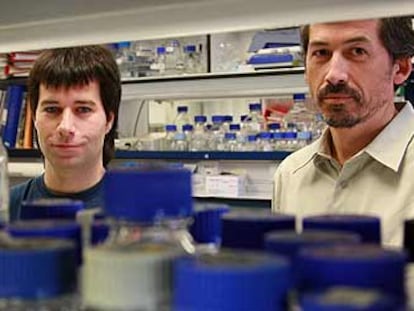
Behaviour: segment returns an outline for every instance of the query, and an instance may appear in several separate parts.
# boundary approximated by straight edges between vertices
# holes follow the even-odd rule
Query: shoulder
[[[32,198],[36,189],[36,185],[38,180],[41,176],[32,178],[20,184],[11,187],[10,192],[10,202],[9,206],[10,210],[10,219],[13,220],[17,219],[20,209],[21,203],[25,200]]]
[[[315,141],[313,143],[298,150],[292,153],[288,156],[281,162],[277,168],[276,172],[293,172],[309,163],[317,152],[317,145]]]

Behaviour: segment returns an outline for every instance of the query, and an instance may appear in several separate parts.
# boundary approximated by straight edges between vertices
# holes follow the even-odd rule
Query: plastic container
[[[218,310],[223,311],[250,311],[254,310],[267,311],[286,311],[286,297],[290,282],[290,271],[288,262],[278,257],[237,251],[224,251],[214,255],[204,255],[193,258],[182,258],[176,262],[174,270],[174,298],[173,311],[187,310],[208,311]]]
[[[13,311],[17,310],[74,311],[79,309],[79,300],[75,293],[77,286],[77,270],[75,250],[73,243],[63,240],[59,240],[39,238],[30,238],[12,239],[2,235],[0,238],[0,293],[1,309]]]
[[[247,249],[260,250],[264,249],[264,238],[266,233],[275,230],[294,230],[295,226],[295,217],[291,215],[273,213],[269,210],[253,209],[234,209],[222,216],[222,243],[223,247],[242,249]]]
[[[381,228],[380,219],[374,216],[347,214],[323,214],[325,215],[308,216],[303,219],[303,226],[304,230],[308,229],[329,230],[336,230],[352,232],[359,234],[362,242],[374,243],[381,244]]]
[[[187,229],[189,218],[192,214],[191,173],[183,169],[170,169],[163,167],[145,167],[138,170],[113,170],[106,173],[104,188],[105,213],[111,220],[110,233],[108,239],[102,244],[86,250],[83,271],[83,299],[85,310],[164,310],[170,306],[172,272],[171,267],[174,259],[183,254],[195,252],[195,246],[191,236]]]

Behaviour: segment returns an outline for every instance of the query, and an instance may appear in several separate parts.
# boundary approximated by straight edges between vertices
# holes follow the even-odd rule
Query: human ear
[[[394,85],[399,85],[403,83],[409,76],[412,70],[412,67],[411,58],[407,57],[403,58],[401,58],[396,60],[393,66],[394,74],[393,79]]]
[[[108,116],[105,128],[105,134],[108,134],[112,128],[114,120],[114,114],[113,112],[109,112],[109,118]]]

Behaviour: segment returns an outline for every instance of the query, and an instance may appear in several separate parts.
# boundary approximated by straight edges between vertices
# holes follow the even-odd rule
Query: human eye
[[[77,112],[83,114],[89,113],[93,111],[92,110],[89,106],[78,106],[76,109]]]
[[[366,56],[368,54],[366,49],[365,49],[361,47],[354,47],[350,49],[350,54],[355,57],[359,57],[358,58]]]
[[[319,59],[320,58],[325,58],[329,56],[330,54],[329,50],[324,48],[319,48],[321,49],[316,49],[311,52],[312,57]]]
[[[43,109],[44,112],[50,114],[57,114],[59,111],[59,107],[55,106],[44,106]]]

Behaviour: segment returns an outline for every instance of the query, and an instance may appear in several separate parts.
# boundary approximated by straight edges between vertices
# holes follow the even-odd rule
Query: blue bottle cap
[[[284,132],[283,135],[284,139],[296,139],[297,137],[297,132],[287,131],[288,132]]]
[[[110,226],[105,222],[100,221],[96,221],[92,223],[91,228],[91,245],[95,245],[99,244],[103,242],[108,238]]]
[[[240,118],[240,120],[242,123],[245,122],[245,121],[248,117],[248,115],[241,115]]]
[[[249,105],[249,110],[252,111],[261,111],[261,104],[259,103],[252,103],[250,104]]]
[[[336,230],[352,232],[359,234],[362,242],[377,243],[381,243],[381,229],[380,220],[378,217],[372,216],[349,214],[323,214],[325,215],[310,216],[303,218],[303,226],[304,230],[308,229],[331,230]]]
[[[402,251],[383,249],[377,245],[363,243],[365,244],[343,245],[338,245],[313,248],[304,248],[298,253],[296,269],[297,273],[299,290],[305,291],[310,290],[323,290],[332,286],[352,286],[377,290],[401,298],[405,296],[404,284],[405,276],[405,272],[406,254]]]
[[[264,237],[266,233],[275,230],[294,230],[295,226],[295,217],[291,215],[273,213],[269,210],[255,209],[237,209],[223,215],[222,220],[222,232],[223,236],[222,243],[223,247],[243,249],[253,249],[260,250],[264,249]]]
[[[208,243],[221,244],[221,216],[226,213],[230,210],[229,206],[224,204],[206,204],[196,209],[193,215],[193,222],[190,227],[189,230],[192,235],[194,239],[198,243]]]
[[[233,116],[229,115],[224,115],[224,122],[228,122],[229,123],[233,122]]]
[[[257,136],[255,135],[248,135],[247,139],[249,143],[250,142],[255,142],[257,138]]]
[[[226,140],[236,140],[236,135],[235,133],[231,133],[227,132],[224,137]]]
[[[187,45],[183,47],[184,51],[184,52],[188,53],[192,53],[196,52],[196,46],[194,45]]]
[[[271,133],[267,132],[263,132],[259,133],[259,135],[260,139],[265,140],[269,140],[271,137]]]
[[[296,101],[301,101],[305,100],[306,96],[304,93],[296,93],[298,94],[293,94],[293,100]]]
[[[358,234],[349,232],[341,231],[304,230],[301,234],[293,230],[282,230],[280,231],[270,232],[265,235],[265,249],[275,254],[284,256],[292,260],[295,258],[300,250],[305,247],[316,246],[324,246],[342,244],[355,244],[360,243],[360,237]]]
[[[308,311],[379,311],[406,310],[399,305],[396,299],[379,291],[350,287],[339,287],[333,287],[321,292],[315,293],[307,293],[302,297],[300,302],[301,310]]]
[[[149,166],[145,169],[137,169],[126,170],[115,169],[107,171],[104,181],[104,211],[107,216],[122,220],[151,223],[155,221],[171,218],[189,217],[192,213],[192,209],[191,172],[185,169],[172,169],[161,166]]]
[[[166,48],[162,46],[158,46],[156,50],[158,55],[163,54],[167,53],[166,52]]]
[[[205,123],[207,120],[206,116],[202,115],[198,115],[194,117],[194,122],[197,123]]]
[[[269,131],[270,130],[279,130],[281,127],[280,123],[272,123],[268,124]]]
[[[27,238],[15,239],[2,237],[0,243],[0,298],[13,299],[33,300],[53,298],[66,294],[73,293],[76,288],[77,271],[75,249],[71,241],[40,238]]]
[[[82,242],[80,225],[74,221],[60,220],[26,220],[24,221],[19,221],[9,224],[6,230],[12,237],[19,238],[36,237],[51,238],[66,239],[72,241],[76,247],[76,255],[78,265],[82,264]]]
[[[280,140],[284,139],[284,132],[274,132],[272,136],[274,137],[272,138],[276,140]]]
[[[189,124],[186,124],[182,126],[182,131],[193,131],[193,125]]]
[[[297,132],[297,139],[302,140],[310,141],[312,138],[312,132],[310,131],[301,131]]]
[[[166,131],[169,132],[173,132],[177,131],[177,129],[176,125],[169,124],[165,126]]]
[[[21,206],[20,213],[20,219],[24,220],[37,219],[76,219],[77,213],[85,208],[84,202],[79,200],[75,200],[62,198],[58,198],[50,199],[43,198],[41,199],[36,199],[27,201],[23,201]]]
[[[240,124],[230,124],[229,127],[230,130],[235,131],[239,131],[240,129]]]
[[[127,48],[129,48],[131,43],[129,41],[126,41],[122,42],[118,42],[117,45],[118,49]]]
[[[226,311],[248,311],[257,310],[264,311],[285,310],[285,302],[290,282],[290,271],[288,262],[278,257],[268,256],[260,254],[237,251],[223,251],[214,255],[204,255],[194,258],[180,258],[174,265],[174,289],[173,306],[175,310],[186,310],[209,311],[215,310]]]
[[[224,122],[224,116],[220,115],[213,115],[212,118],[212,122],[215,124],[219,124]]]
[[[178,105],[177,110],[178,113],[183,112],[188,112],[188,107],[186,106],[179,106]]]

